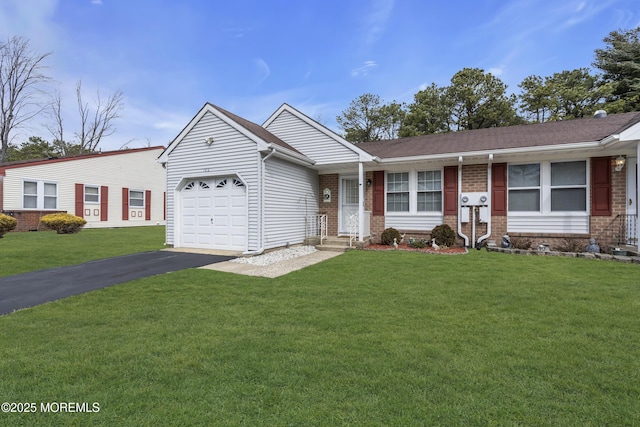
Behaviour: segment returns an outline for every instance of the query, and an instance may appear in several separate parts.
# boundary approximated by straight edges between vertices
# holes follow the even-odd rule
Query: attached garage
[[[181,202],[181,246],[185,247],[241,251],[246,250],[248,233],[247,218],[247,201],[246,186],[239,178],[232,176],[227,177],[195,179],[188,181],[180,192]]]

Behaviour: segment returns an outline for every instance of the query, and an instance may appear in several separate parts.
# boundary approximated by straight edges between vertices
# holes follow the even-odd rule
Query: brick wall
[[[319,203],[320,209],[320,214],[327,214],[327,231],[329,236],[336,236],[338,233],[338,218],[339,196],[338,188],[339,186],[339,179],[338,174],[319,175],[319,189],[320,199]],[[331,201],[326,203],[323,199],[323,192],[325,188],[329,188],[331,191]]]
[[[31,211],[33,210],[25,211],[16,210],[18,211],[3,211],[4,214],[14,217],[18,221],[16,228],[12,231],[17,232],[46,230],[46,228],[40,225],[40,218],[45,215],[56,213],[66,213],[66,211]]]

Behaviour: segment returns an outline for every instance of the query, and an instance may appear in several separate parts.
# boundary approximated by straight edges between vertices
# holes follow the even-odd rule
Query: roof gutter
[[[293,162],[306,166],[312,166],[316,164],[316,162],[301,154],[292,151],[286,148],[280,146],[273,143],[268,143],[266,147],[270,152],[267,157],[271,157],[271,155],[275,154],[287,159]]]
[[[498,155],[521,154],[538,152],[543,151],[546,153],[556,151],[602,148],[602,142],[586,142],[567,144],[556,145],[518,148],[511,148],[499,150],[488,150],[467,152],[447,153],[429,155],[409,156],[380,159],[380,163],[390,163],[411,162],[431,160],[447,160],[458,159],[463,156],[466,158],[472,157],[485,158],[490,154]]]

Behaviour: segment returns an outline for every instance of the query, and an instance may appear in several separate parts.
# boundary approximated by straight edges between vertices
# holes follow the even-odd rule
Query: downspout
[[[492,210],[491,212],[492,201],[491,197],[492,193],[492,170],[493,154],[489,154],[489,158],[488,162],[487,171],[488,176],[487,181],[487,206],[488,212],[487,217],[487,233],[484,235],[478,238],[476,246],[479,250],[479,244],[486,239],[491,236],[491,228]]]
[[[460,201],[461,203],[462,183],[462,164],[463,160],[462,156],[459,156],[458,161],[458,194],[457,198],[458,210],[458,217],[457,221],[458,223],[458,235],[464,239],[464,246],[468,248],[469,242],[469,237],[462,233],[461,212],[462,207]]]
[[[244,255],[261,255],[264,251],[264,188],[265,172],[266,160],[270,158],[276,151],[275,146],[270,146],[269,148],[271,151],[264,157],[261,160],[260,182],[258,187],[259,193],[258,202],[259,200],[259,215],[260,245],[259,249],[255,250],[249,250],[242,253]],[[258,156],[261,156],[260,152],[258,152]]]

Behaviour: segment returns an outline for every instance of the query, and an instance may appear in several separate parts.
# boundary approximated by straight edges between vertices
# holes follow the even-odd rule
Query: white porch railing
[[[349,246],[351,247],[353,242],[358,239],[359,227],[359,217],[358,213],[349,216]],[[370,237],[370,221],[371,211],[364,211],[364,218],[363,237]]]
[[[310,215],[306,217],[306,228],[305,230],[306,238],[316,237],[320,237],[320,244],[322,245],[323,241],[327,239],[327,214],[318,214],[316,215]]]

